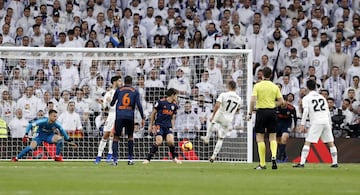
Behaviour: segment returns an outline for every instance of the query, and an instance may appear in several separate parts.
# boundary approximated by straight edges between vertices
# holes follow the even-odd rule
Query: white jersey
[[[116,110],[115,111],[116,103],[114,106],[110,106],[110,102],[112,101],[115,91],[115,89],[110,89],[110,90],[106,92],[104,96],[103,107],[109,107],[109,113],[108,118],[114,118],[115,120]],[[109,99],[110,101],[106,100]]]
[[[310,91],[302,100],[302,105],[304,110],[303,113],[302,118],[301,125],[305,125],[307,116],[309,115],[310,124],[326,124],[330,125],[331,123],[330,113],[327,101],[323,96],[318,93],[314,91]]]
[[[226,122],[231,122],[232,122],[235,114],[238,109],[239,109],[242,102],[241,97],[240,97],[233,91],[229,91],[220,94],[216,101],[221,103],[220,106],[220,107],[216,114],[215,118],[216,120],[220,118],[222,118],[222,120],[226,120]],[[221,122],[225,122],[225,121],[218,121]]]

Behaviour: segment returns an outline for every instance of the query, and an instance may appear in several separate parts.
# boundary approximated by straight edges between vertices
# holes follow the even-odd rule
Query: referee
[[[265,143],[264,141],[265,133],[269,134],[270,147],[272,156],[272,169],[277,169],[276,158],[277,154],[277,150],[276,131],[277,125],[276,106],[284,103],[283,98],[277,85],[274,84],[270,79],[272,74],[272,70],[268,67],[266,67],[262,70],[263,74],[263,80],[260,82],[254,85],[250,105],[250,110],[249,114],[248,119],[250,119],[254,110],[255,105],[256,103],[256,114],[255,125],[256,139],[258,147],[258,152],[260,161],[260,165],[254,168],[260,170],[266,169],[265,157],[266,151]]]

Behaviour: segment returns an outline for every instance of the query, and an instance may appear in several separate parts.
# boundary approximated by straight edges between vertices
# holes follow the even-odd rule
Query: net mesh
[[[248,92],[252,85],[251,75],[252,67],[250,52],[246,50],[208,50],[120,49],[115,50],[103,49],[25,48],[4,48],[0,48],[1,68],[6,88],[1,92],[8,91],[11,98],[2,99],[2,115],[3,117],[6,102],[14,103],[5,117],[10,133],[9,137],[0,139],[0,159],[9,159],[17,154],[27,145],[20,141],[26,127],[17,125],[13,125],[12,121],[17,119],[16,113],[18,108],[23,111],[23,117],[28,122],[44,111],[44,116],[51,107],[48,102],[52,102],[54,107],[59,113],[59,117],[68,111],[67,104],[71,100],[75,101],[75,112],[81,120],[81,125],[76,125],[72,117],[62,120],[63,126],[79,146],[75,151],[66,144],[62,153],[65,159],[93,160],[97,155],[99,143],[103,134],[103,127],[108,113],[101,107],[102,95],[109,89],[111,77],[117,75],[123,76],[128,75],[133,76],[133,84],[140,91],[142,103],[147,119],[144,127],[139,126],[141,119],[138,112],[135,117],[135,124],[134,159],[139,160],[144,159],[154,141],[154,137],[148,133],[148,118],[151,112],[153,103],[164,95],[165,90],[169,87],[174,87],[180,91],[178,98],[179,111],[177,115],[176,128],[174,132],[179,158],[183,160],[207,160],[211,155],[216,142],[216,131],[214,132],[208,145],[204,145],[199,137],[205,135],[208,120],[211,116],[213,106],[218,95],[226,90],[225,83],[233,79],[238,85],[237,93],[242,97],[243,103],[241,112],[235,116],[232,128],[225,139],[217,160],[226,161],[251,162],[252,144],[252,133],[246,130],[252,128],[243,119],[247,110]],[[44,143],[27,155],[24,159],[52,159],[55,154],[55,145]],[[33,86],[32,94],[36,99],[36,108],[32,109],[35,105],[31,102],[26,102],[25,106],[18,104],[26,94],[26,86]],[[168,149],[164,142],[155,156],[154,160],[164,160],[171,159]],[[120,141],[119,157],[127,160],[127,137],[122,137]],[[181,145],[186,139],[193,143],[193,151],[182,151]],[[190,104],[192,115],[186,116],[185,104]],[[108,150],[106,145],[103,156],[105,157]],[[221,128],[217,125],[215,129]],[[19,70],[20,74],[15,73]]]

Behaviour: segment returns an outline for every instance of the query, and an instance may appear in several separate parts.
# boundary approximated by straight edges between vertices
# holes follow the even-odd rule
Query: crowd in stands
[[[345,117],[344,124],[359,128],[360,100],[359,76],[360,72],[360,0],[354,0],[221,0],[19,0],[0,0],[0,45],[22,47],[113,48],[244,49],[251,49],[253,53],[253,66],[254,83],[260,82],[263,67],[270,67],[275,72],[273,81],[279,85],[282,94],[301,112],[301,99],[306,93],[305,83],[307,79],[317,80],[319,91],[328,97],[332,115],[339,115],[339,110]],[[63,60],[45,57],[41,60],[25,59],[10,60],[5,58],[0,59],[0,115],[8,123],[12,137],[22,137],[28,122],[38,117],[46,116],[48,110],[54,108],[60,112],[59,119],[68,131],[80,131],[80,136],[86,135],[93,136],[93,130],[100,131],[107,116],[101,105],[102,96],[109,86],[110,78],[115,75],[131,75],[135,81],[134,85],[141,91],[145,111],[149,114],[153,106],[146,96],[146,88],[176,88],[185,100],[179,113],[176,128],[179,136],[195,138],[199,134],[190,132],[204,130],[211,113],[213,101],[224,88],[224,82],[233,79],[240,86],[244,85],[243,64],[226,58],[209,56],[205,58],[188,57],[127,60],[97,60],[98,55],[94,54],[83,60],[74,58],[67,53]],[[234,123],[235,131],[242,130],[244,124],[241,112]],[[239,87],[238,94],[244,95]]]

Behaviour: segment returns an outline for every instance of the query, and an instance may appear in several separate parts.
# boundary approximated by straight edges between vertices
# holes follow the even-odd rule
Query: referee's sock
[[[277,153],[277,141],[275,140],[271,141],[270,142],[270,146],[272,157],[272,159],[276,159]]]
[[[265,160],[265,155],[266,151],[265,142],[259,142],[257,143],[258,147],[258,151],[260,163],[260,167],[261,165],[262,167],[266,165]]]

